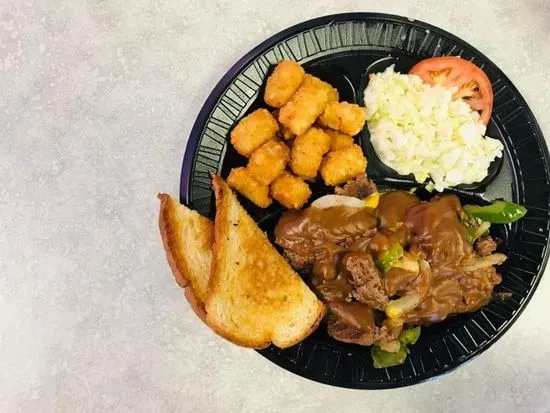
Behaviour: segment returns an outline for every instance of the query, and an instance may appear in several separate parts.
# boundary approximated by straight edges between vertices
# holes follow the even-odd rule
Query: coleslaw
[[[432,86],[424,83],[419,76],[396,73],[393,65],[381,73],[372,74],[365,92],[365,103],[367,110],[367,121],[373,147],[381,161],[402,175],[413,174],[416,181],[422,183],[429,179],[433,182],[433,187],[439,192],[450,186],[480,182],[487,176],[489,166],[494,159],[502,156],[503,146],[499,140],[484,136],[487,128],[479,120],[479,114],[475,111],[462,99],[452,100],[457,88],[447,88],[438,85]]]

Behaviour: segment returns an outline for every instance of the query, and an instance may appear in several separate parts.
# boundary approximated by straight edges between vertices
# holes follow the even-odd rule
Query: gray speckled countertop
[[[388,391],[356,391],[333,388],[305,380],[281,369],[254,352],[241,349],[218,338],[193,315],[171,275],[165,259],[157,228],[158,190],[177,194],[182,155],[192,123],[211,88],[237,59],[267,37],[291,25],[316,16],[343,11],[375,11],[400,14],[432,23],[465,39],[491,58],[512,80],[529,103],[546,136],[550,136],[548,69],[550,65],[550,4],[545,0],[456,1],[428,0],[382,2],[367,0],[270,1],[118,0],[0,0],[0,211],[0,412],[369,412],[550,412],[550,329],[548,325],[550,277],[544,277],[534,298],[516,324],[487,352],[451,374],[413,387]]]

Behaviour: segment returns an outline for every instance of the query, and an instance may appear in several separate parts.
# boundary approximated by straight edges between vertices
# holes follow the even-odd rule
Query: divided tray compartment
[[[548,150],[539,127],[527,104],[509,79],[484,55],[455,36],[428,24],[393,15],[370,13],[348,13],[317,18],[287,29],[256,47],[232,67],[214,89],[201,110],[191,132],[183,161],[179,200],[207,216],[214,217],[214,201],[209,175],[210,170],[227,177],[231,168],[246,165],[247,160],[236,152],[229,143],[229,132],[243,116],[260,107],[267,107],[263,102],[265,80],[278,60],[291,59],[300,62],[308,72],[338,87],[341,100],[362,104],[369,73],[379,72],[394,63],[397,71],[405,72],[419,60],[430,56],[458,55],[479,65],[491,79],[495,97],[493,115],[486,134],[501,141],[504,146],[504,156],[491,164],[488,176],[483,182],[451,188],[445,192],[457,194],[463,203],[486,203],[494,199],[503,198],[526,205],[529,211],[524,219],[512,225],[493,225],[490,232],[502,240],[499,250],[508,255],[508,260],[499,269],[504,279],[495,291],[512,292],[512,299],[505,301],[494,301],[480,311],[456,316],[423,329],[420,339],[403,365],[386,369],[373,369],[369,348],[340,342],[330,338],[323,326],[296,346],[283,350],[271,346],[258,352],[280,366],[301,376],[327,384],[351,388],[378,389],[411,385],[450,371],[484,351],[500,337],[515,321],[535,291],[547,263],[550,226],[550,179]],[[366,126],[356,139],[368,158],[368,174],[381,188],[408,189],[419,186],[411,176],[401,176],[383,164],[375,155]],[[269,208],[261,209],[239,196],[243,205],[271,239],[273,229],[284,209],[275,202]],[[333,190],[319,181],[311,185],[314,199]],[[416,192],[423,200],[432,196],[421,188]]]

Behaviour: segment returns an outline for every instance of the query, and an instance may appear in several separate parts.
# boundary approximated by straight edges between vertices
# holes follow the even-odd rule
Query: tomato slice
[[[433,85],[437,84],[448,87],[453,86],[457,86],[458,90],[453,97],[464,99],[472,108],[480,113],[480,121],[486,125],[490,120],[493,104],[493,93],[491,83],[486,74],[479,67],[472,63],[459,57],[447,56],[449,57],[439,57],[429,58],[421,61],[415,65],[410,69],[409,74],[419,75],[426,82]]]

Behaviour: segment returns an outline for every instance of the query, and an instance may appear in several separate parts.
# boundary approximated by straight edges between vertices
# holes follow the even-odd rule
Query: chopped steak
[[[399,334],[395,335],[394,333],[393,335],[394,330],[389,330],[387,326],[383,326],[378,328],[378,337],[377,337],[381,344],[384,344],[389,343],[395,340],[399,337]]]
[[[362,199],[377,191],[376,184],[368,178],[366,174],[363,174],[349,181],[342,186],[335,188],[335,193],[339,195],[344,195],[358,198]]]
[[[353,237],[348,237],[339,243],[337,244],[340,246],[344,249],[346,250],[350,250],[355,241],[355,238]]]
[[[502,279],[501,275],[497,273],[495,267],[490,267],[480,268],[473,272],[471,272],[465,277],[461,277],[458,282],[463,295],[462,300],[469,311],[475,311],[481,307],[489,303],[492,297],[494,287],[500,283]]]
[[[399,336],[403,330],[403,324],[398,323],[394,323],[386,319],[383,324],[379,329],[378,334],[379,341],[383,344],[389,343],[399,338]]]
[[[499,241],[490,237],[481,238],[473,244],[462,220],[464,213],[460,201],[456,195],[438,195],[425,203],[412,193],[404,191],[381,192],[376,208],[360,208],[343,205],[321,208],[310,207],[303,210],[288,211],[280,219],[274,231],[276,244],[284,250],[287,259],[295,269],[309,271],[312,289],[328,308],[327,322],[329,335],[337,340],[362,345],[378,344],[382,349],[391,352],[400,347],[399,336],[403,328],[436,323],[456,314],[474,312],[494,299],[510,300],[510,293],[495,293],[494,289],[502,280],[492,262],[502,262],[502,256],[489,260]],[[376,268],[375,261],[395,244],[401,245],[406,258],[427,261],[419,263],[419,270],[403,265],[396,266],[383,273]],[[337,194],[364,198],[377,189],[365,174],[336,189]],[[418,297],[417,305],[398,319],[388,317],[384,310],[392,297],[414,296]]]
[[[474,247],[477,253],[481,256],[486,256],[490,255],[495,251],[497,247],[497,243],[496,242],[491,236],[487,236],[479,239],[475,242]]]
[[[383,310],[385,306],[388,302],[388,299],[385,295],[383,291],[373,287],[373,285],[364,285],[356,288],[352,293],[352,297],[358,301],[362,303],[369,304],[373,309]]]
[[[372,310],[365,305],[358,303],[351,303],[341,306],[336,306],[330,305],[331,311],[327,317],[328,331],[329,335],[340,341],[362,345],[371,345],[376,342],[384,344],[397,340],[402,330],[403,325],[393,326],[386,322],[380,327],[375,325]],[[357,319],[360,311],[364,312],[363,319]],[[353,306],[357,307],[354,310]],[[360,309],[361,305],[364,308]]]
[[[384,287],[377,268],[371,255],[367,253],[348,253],[344,258],[343,263],[352,276],[352,282],[355,288],[351,296],[361,303],[367,304],[372,308],[379,310],[383,310],[388,302],[388,297],[386,296]]]
[[[322,299],[329,303],[334,301],[343,302],[350,302],[351,298],[350,293],[345,289],[340,287],[337,282],[335,283],[323,283],[318,286],[315,289]]]
[[[353,251],[366,251],[368,243],[372,238],[376,232],[376,229],[372,229],[364,232],[361,236],[349,237],[338,243],[339,246],[346,250]]]
[[[306,256],[302,256],[290,250],[284,249],[284,255],[287,260],[293,269],[297,271],[302,271],[310,269],[313,264],[315,260],[315,255]]]
[[[362,345],[371,345],[378,340],[378,329],[375,327],[367,332],[350,326],[344,321],[343,321],[337,316],[330,313],[327,319],[328,325],[328,334],[334,338],[340,341]]]

